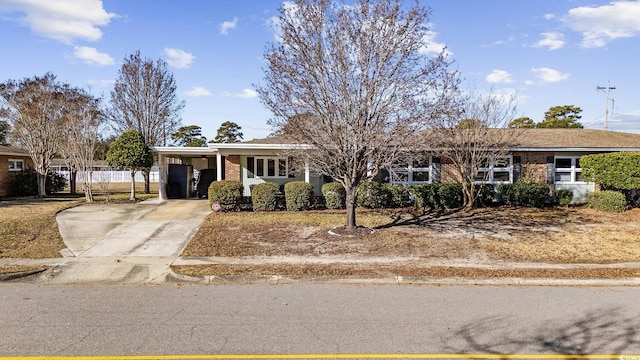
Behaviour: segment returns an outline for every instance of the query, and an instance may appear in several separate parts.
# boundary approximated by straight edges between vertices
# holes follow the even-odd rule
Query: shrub
[[[235,211],[239,210],[243,200],[243,186],[241,182],[232,180],[213,181],[208,190],[208,197],[210,206],[218,203],[220,211]]]
[[[573,190],[564,189],[562,190],[558,190],[555,192],[555,196],[559,204],[563,206],[570,206],[568,205],[572,202],[573,196]]]
[[[375,182],[366,182],[359,185],[357,192],[357,198],[356,200],[357,206],[367,208],[382,208],[387,207],[390,203],[390,198],[391,196],[389,192],[382,184]]]
[[[311,208],[313,204],[314,198],[313,190],[313,186],[303,181],[296,181],[285,184],[285,188],[286,210],[293,211],[306,210]]]
[[[330,182],[332,183],[327,183],[322,186],[322,193],[324,197],[325,205],[327,209],[341,209],[345,208],[346,196],[346,192],[344,188],[341,183],[335,182]]]
[[[493,185],[489,184],[485,184],[475,188],[474,207],[487,207],[492,205],[494,201],[495,197],[495,189]]]
[[[424,209],[428,208],[433,210],[440,207],[440,202],[438,192],[438,188],[439,184],[421,184],[419,185],[410,185],[408,189],[410,194],[414,201],[414,205],[420,208]]]
[[[520,180],[512,184],[504,184],[499,186],[500,200],[505,204],[516,207],[532,207],[543,208],[548,203],[549,197],[549,187],[545,184],[530,183]]]
[[[38,194],[37,175],[36,171],[32,169],[26,169],[12,174],[14,175],[9,179],[8,190],[9,196],[34,196]],[[53,194],[62,191],[66,185],[67,181],[65,177],[55,172],[49,172],[46,177],[45,190],[46,194]]]
[[[437,191],[439,206],[441,208],[445,208],[449,209],[462,207],[463,203],[463,199],[462,184],[456,183],[452,184],[446,183],[437,184]]]
[[[607,190],[608,191],[601,191],[589,193],[587,196],[588,205],[593,208],[604,211],[611,212],[623,212],[626,207],[626,200],[624,195],[620,192]]]
[[[387,205],[388,207],[397,208],[402,208],[411,205],[412,201],[408,190],[406,186],[401,185],[383,184],[383,188],[388,194],[389,201]]]
[[[251,192],[252,205],[254,211],[275,211],[278,207],[278,203],[279,185],[275,183],[271,182],[264,182],[266,183],[261,183],[254,186]]]

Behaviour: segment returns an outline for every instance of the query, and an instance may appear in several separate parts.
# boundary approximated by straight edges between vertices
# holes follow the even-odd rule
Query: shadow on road
[[[505,333],[507,319],[502,317],[489,317],[467,325],[457,330],[452,336],[458,344],[462,338],[464,345],[460,348],[451,348],[452,352],[457,353],[512,354],[528,354],[532,353],[553,354],[613,354],[636,353],[640,352],[640,316],[629,317],[622,314],[619,308],[606,308],[591,312],[568,323],[560,323],[553,321],[541,326],[526,330],[521,333]]]

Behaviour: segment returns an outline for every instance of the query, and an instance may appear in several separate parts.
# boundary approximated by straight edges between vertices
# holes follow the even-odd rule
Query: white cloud
[[[74,46],[73,57],[83,60],[83,62],[87,64],[101,66],[105,66],[114,65],[114,59],[110,55],[106,53],[102,53],[98,52],[96,48],[81,46]]]
[[[490,83],[512,83],[513,81],[512,76],[509,72],[502,70],[494,69],[492,72],[485,77],[485,80]]]
[[[96,86],[101,88],[106,87],[110,87],[114,85],[115,83],[115,79],[107,79],[99,80],[91,79],[87,81],[87,84],[91,86],[96,85]]]
[[[225,92],[223,95],[226,97],[235,97],[249,99],[257,97],[258,95],[256,91],[251,89],[247,88],[243,89],[241,93],[234,93],[236,94]]]
[[[72,1],[54,0],[41,1],[33,0],[13,0],[9,1],[3,1],[0,5],[0,12],[19,13],[18,21],[23,25],[29,27],[32,31],[41,35],[70,45],[76,39],[96,41],[102,37],[101,26],[106,26],[116,14],[107,12],[103,7],[102,0],[76,0]]]
[[[534,68],[530,70],[535,74],[537,78],[545,82],[556,82],[560,81],[565,80],[571,75],[569,74],[564,74],[554,69],[549,68],[546,67]]]
[[[549,20],[555,19],[557,15],[550,13],[544,15],[544,19]]]
[[[568,14],[561,19],[570,29],[582,33],[583,39],[580,46],[587,48],[602,47],[616,39],[634,37],[640,34],[640,1],[614,1],[607,5],[595,7],[579,7],[569,10]]]
[[[454,54],[446,48],[446,44],[438,42],[435,40],[437,32],[432,31],[428,31],[426,35],[424,36],[423,41],[423,46],[419,49],[419,53],[429,55],[435,55],[439,54],[444,51],[446,56],[451,56]]]
[[[229,31],[229,30],[234,29],[236,28],[238,19],[236,18],[238,17],[234,17],[233,21],[227,21],[223,22],[220,26],[219,33],[223,35],[227,35]]]
[[[556,32],[548,32],[540,34],[544,39],[540,40],[533,45],[535,47],[546,47],[550,50],[556,50],[562,48],[565,44],[564,38],[563,34]]]
[[[199,87],[197,86],[195,87],[194,87],[190,90],[186,91],[185,94],[186,96],[195,97],[204,97],[209,96],[211,95],[210,91],[203,87]]]
[[[168,57],[167,62],[170,65],[176,68],[188,68],[195,57],[193,54],[184,51],[180,49],[168,48],[164,48],[165,52]]]

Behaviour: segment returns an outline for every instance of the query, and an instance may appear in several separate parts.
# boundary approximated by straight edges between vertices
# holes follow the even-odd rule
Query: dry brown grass
[[[328,211],[292,213],[286,212],[258,213],[211,213],[183,253],[183,256],[215,256],[238,257],[265,256],[337,256],[345,258],[387,257],[391,258],[404,257],[428,259],[541,262],[558,263],[604,263],[640,261],[640,208],[616,215],[585,208],[517,209],[502,207],[444,214],[422,214],[394,211],[362,211],[358,213],[358,223],[377,229],[374,233],[363,238],[336,237],[328,234],[328,230],[344,223],[344,212]]]
[[[47,266],[43,266],[35,267],[37,266],[17,265],[0,265],[0,275],[21,272],[40,270],[45,269],[50,267]]]

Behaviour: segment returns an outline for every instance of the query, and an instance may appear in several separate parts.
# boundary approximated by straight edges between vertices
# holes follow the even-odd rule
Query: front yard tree
[[[346,228],[353,229],[356,225],[355,201],[358,187],[361,183],[374,178],[380,169],[392,163],[397,155],[412,147],[417,139],[416,132],[426,128],[428,122],[448,106],[446,93],[455,91],[458,83],[457,73],[448,71],[449,64],[443,52],[432,56],[425,41],[429,38],[428,19],[429,11],[417,4],[408,9],[400,0],[361,0],[351,6],[329,0],[298,0],[281,6],[279,18],[274,24],[277,40],[269,45],[265,53],[266,63],[264,84],[256,88],[261,100],[275,116],[269,123],[277,130],[287,126],[287,132],[281,132],[294,142],[308,145],[308,147],[292,146],[288,155],[295,161],[303,161],[311,172],[330,176],[343,185],[346,191]],[[299,115],[304,115],[296,126],[288,123]]]
[[[113,89],[111,92],[106,114],[113,128],[119,133],[129,130],[135,130],[141,134],[147,146],[162,145],[166,146],[168,137],[177,131],[181,121],[181,113],[184,107],[184,102],[177,97],[177,86],[174,78],[165,61],[161,59],[154,61],[147,58],[143,59],[139,51],[126,57],[120,70]],[[145,193],[149,192],[149,168],[144,168],[143,173],[145,180]]]
[[[11,129],[11,127],[8,122],[0,120],[0,145],[7,145],[8,143],[8,135]]]
[[[583,125],[577,120],[581,119],[580,113],[582,112],[582,108],[572,105],[566,105],[562,106],[553,106],[544,114],[544,120],[536,124],[536,128],[583,128]]]
[[[92,190],[92,176],[94,165],[94,160],[98,141],[99,131],[103,118],[100,108],[100,100],[81,89],[70,89],[66,95],[66,105],[64,123],[65,135],[60,144],[60,153],[64,158],[70,170],[70,188],[72,195],[76,190],[76,174],[80,171],[80,178],[83,184],[86,202],[91,203],[93,199]]]
[[[536,126],[534,120],[528,117],[520,117],[513,120],[508,124],[508,128],[535,128]]]
[[[212,143],[231,143],[240,142],[243,138],[243,133],[239,131],[242,129],[239,125],[234,122],[226,121],[218,128],[217,134]]]
[[[194,125],[187,126],[182,126],[174,133],[171,136],[172,141],[178,146],[195,147],[205,147],[207,143],[206,137],[202,136],[202,131],[200,126]]]
[[[0,85],[0,117],[8,122],[12,129],[11,136],[17,145],[24,147],[29,152],[37,173],[38,197],[46,196],[45,185],[47,173],[65,131],[62,125],[64,116],[63,111],[65,99],[65,93],[68,89],[68,85],[64,85],[56,81],[56,77],[51,73],[47,73],[43,76],[36,76],[18,81],[10,80]]]
[[[508,123],[516,111],[515,96],[508,97],[492,94],[482,94],[475,91],[469,91],[458,98],[459,111],[451,112],[441,117],[432,131],[432,143],[436,154],[445,161],[452,164],[455,173],[462,183],[464,203],[464,208],[473,208],[478,190],[488,179],[488,172],[480,173],[481,168],[490,167],[491,162],[508,154],[510,149],[518,144],[519,131],[515,129],[505,129]]]
[[[111,166],[122,168],[130,168],[131,172],[131,193],[130,200],[135,201],[135,172],[142,169],[149,168],[153,165],[153,156],[149,148],[145,143],[143,136],[138,132],[134,130],[127,130],[112,143],[107,153],[107,163]]]

